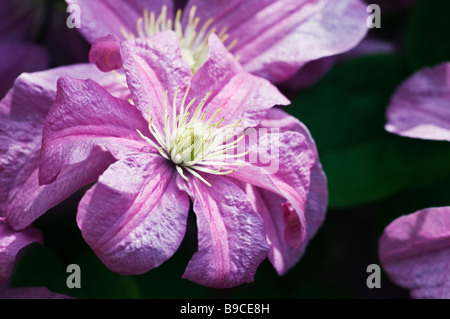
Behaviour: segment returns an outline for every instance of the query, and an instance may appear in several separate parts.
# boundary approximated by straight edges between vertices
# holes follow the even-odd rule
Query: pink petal
[[[251,152],[258,152],[259,161],[270,159],[270,166],[266,167],[260,163],[251,162],[246,166],[235,171],[230,176],[248,183],[254,187],[247,187],[247,194],[251,198],[256,210],[263,218],[271,251],[269,257],[279,274],[283,274],[299,260],[308,242],[313,236],[322,223],[326,209],[326,201],[327,197],[325,177],[321,169],[314,151],[308,143],[308,136],[291,131],[276,133],[268,133],[259,137],[259,145],[254,147]],[[309,196],[310,188],[317,192]],[[310,187],[312,178],[315,183],[314,188]],[[268,158],[268,149],[273,153]],[[277,144],[278,150],[272,147]],[[267,139],[271,142],[263,142]]]
[[[450,207],[440,207],[421,210],[412,214],[400,217],[387,226],[379,242],[379,255],[383,266],[391,279],[398,285],[410,290],[412,298],[431,298],[446,299],[450,298]]]
[[[328,201],[328,195],[327,180],[319,159],[319,155],[314,141],[306,126],[297,119],[289,115],[280,109],[272,108],[267,114],[265,119],[261,122],[260,127],[271,128],[278,128],[282,132],[294,131],[299,133],[305,137],[308,144],[309,150],[313,152],[315,159],[315,163],[311,170],[310,179],[310,184],[307,196],[305,211],[306,226],[305,227],[305,238],[300,248],[296,253],[292,252],[282,256],[287,259],[283,262],[286,266],[277,267],[273,261],[276,269],[281,273],[289,269],[288,265],[294,265],[301,257],[304,253],[309,242],[315,235],[324,222],[326,214]],[[292,258],[288,259],[285,257],[292,253]],[[289,251],[290,247],[284,247]]]
[[[10,288],[0,292],[0,299],[74,299],[71,297],[63,294],[55,293],[49,290],[45,287],[26,287],[22,288]]]
[[[38,173],[39,153],[36,151],[36,159],[33,158],[22,167],[15,180],[15,186],[9,195],[10,199],[7,204],[5,217],[13,229],[22,229],[28,226],[44,213],[51,208],[70,196],[74,192],[91,183],[95,182],[107,167],[115,162],[115,158],[112,157],[109,152],[99,149],[94,149],[91,158],[81,162],[62,169],[56,181],[48,185],[39,186]]]
[[[387,113],[388,122],[385,127],[387,131],[400,135],[415,138],[450,141],[450,63],[444,63],[432,68],[427,68],[419,71],[403,83],[394,95],[388,108]]]
[[[219,115],[225,118],[223,124],[236,123],[239,118],[243,127],[256,126],[263,118],[268,109],[276,105],[287,105],[291,102],[280,93],[278,89],[266,80],[252,75],[244,71],[233,57],[226,49],[216,35],[211,35],[209,39],[209,45],[210,49],[208,59],[202,67],[197,71],[192,80],[191,88],[188,100],[194,97],[201,99],[211,90],[212,93],[205,106],[206,118],[208,118],[219,108],[223,108]]]
[[[189,201],[187,195],[179,190],[175,182],[176,172],[160,155],[142,154],[116,162],[100,177],[98,183],[86,193],[80,204],[77,217],[77,222],[84,238],[104,264],[112,270],[121,274],[140,274],[158,266],[173,255],[178,248],[184,236],[189,208]]]
[[[142,113],[144,117],[148,119],[149,108],[151,108],[151,112],[156,125],[163,127],[164,121],[164,117],[163,104],[165,91],[168,90],[168,97],[167,102],[169,111],[171,108],[173,98],[178,87],[182,90],[178,98],[181,99],[188,85],[191,78],[191,71],[187,63],[183,61],[177,35],[171,31],[167,31],[159,33],[152,37],[144,40],[137,40],[133,43],[121,42],[121,48],[122,60],[127,78],[128,85],[132,94],[133,100],[136,106]]]
[[[344,52],[356,46],[366,34],[367,30],[366,21],[367,17],[366,6],[358,0],[344,0],[340,1],[330,0],[287,0],[255,0],[249,1],[191,0],[185,12],[189,11],[190,6],[197,6],[197,15],[200,19],[200,25],[211,17],[215,19],[213,25],[219,31],[227,25],[229,37],[224,45],[229,45],[233,39],[238,39],[236,46],[231,50],[234,55],[239,57],[241,63],[247,71],[266,78],[273,82],[279,82],[285,80],[294,74],[301,66],[310,61]],[[183,23],[187,24],[188,14],[183,15]]]
[[[63,77],[58,80],[58,87],[56,99],[47,117],[43,133],[43,137],[39,178],[41,184],[48,184],[54,181],[64,166],[76,164],[91,158],[93,150],[100,147],[109,151],[116,158],[121,158],[131,151],[151,146],[138,135],[137,128],[142,132],[148,132],[148,123],[144,120],[139,111],[125,100],[116,98],[111,95],[102,87],[92,80],[80,80],[73,78]]]
[[[20,250],[32,243],[37,242],[42,243],[42,237],[40,232],[33,228],[29,228],[23,231],[15,231],[10,228],[5,222],[3,218],[0,218],[0,287],[4,281],[11,276],[16,258],[16,257]]]
[[[129,33],[137,34],[137,20],[144,15],[144,8],[151,12],[156,12],[156,16],[158,16],[163,5],[168,6],[167,17],[173,19],[173,10],[172,1],[166,0],[101,0],[91,1],[93,0],[65,0],[69,4],[76,4],[80,7],[81,23],[80,31],[91,44],[96,39],[111,34],[122,37],[121,26]]]
[[[101,71],[106,72],[117,69],[121,68],[122,66],[120,51],[120,42],[119,38],[113,35],[110,35],[97,39],[93,42],[91,49],[89,53],[89,63],[95,63]]]
[[[186,189],[194,200],[194,211],[197,217],[198,237],[198,250],[189,262],[183,277],[202,285],[218,288],[226,288],[235,286],[245,283],[252,282],[258,266],[266,258],[269,249],[266,242],[263,222],[253,208],[245,193],[238,187],[236,183],[226,177],[213,176],[207,180],[212,184],[211,188],[193,176],[190,185],[190,189]]]
[[[17,230],[25,228],[48,209],[65,199],[72,193],[93,180],[88,178],[90,169],[80,172],[80,168],[65,171],[61,181],[52,186],[39,186],[37,172],[39,164],[39,160],[43,126],[46,115],[56,95],[56,81],[61,76],[69,74],[79,77],[90,76],[97,79],[110,90],[116,94],[122,95],[123,88],[117,85],[117,77],[99,72],[94,66],[86,64],[60,68],[31,74],[24,74],[19,77],[8,94],[0,103],[0,154],[0,168],[2,172],[0,176],[0,215],[7,217],[10,225]],[[93,173],[98,176],[110,160],[105,156],[106,161],[99,164],[98,168],[99,172]],[[91,164],[85,168],[94,168]],[[72,171],[73,177],[69,178]],[[93,160],[98,162],[98,158]]]

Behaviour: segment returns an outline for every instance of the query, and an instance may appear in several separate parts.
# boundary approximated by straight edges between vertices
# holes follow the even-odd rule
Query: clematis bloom
[[[327,198],[325,177],[321,169],[314,143],[305,127],[281,111],[268,111],[275,105],[285,105],[290,102],[268,81],[247,73],[228,51],[216,35],[210,35],[208,58],[193,76],[190,64],[185,62],[177,33],[167,30],[148,39],[117,42],[131,97],[128,101],[114,97],[94,81],[64,77],[59,80],[56,99],[48,115],[44,130],[39,177],[42,184],[57,182],[61,172],[80,165],[93,166],[104,157],[116,159],[98,178],[98,182],[83,196],[76,217],[83,237],[106,266],[120,274],[140,274],[158,266],[173,255],[184,237],[190,198],[197,218],[198,250],[189,262],[183,277],[203,285],[224,288],[252,281],[258,266],[267,256],[280,274],[284,273],[299,260],[307,244],[323,221]],[[241,133],[247,128],[263,128],[256,143],[243,153],[233,152],[235,147],[245,143],[243,137],[235,139],[227,134],[229,128]],[[269,173],[261,158],[277,161],[276,171]],[[250,163],[244,158],[256,154],[259,161]],[[279,152],[271,153],[270,144],[279,146]],[[270,129],[279,125],[274,135]]]
[[[421,210],[411,214],[400,217],[387,226],[380,239],[379,246],[379,255],[383,266],[392,280],[400,286],[410,290],[411,296],[415,298],[450,298],[449,244],[450,240],[450,207],[436,207]],[[399,135],[415,138],[450,141],[450,63],[443,63],[432,68],[427,68],[419,71],[401,85],[393,97],[387,111],[388,122],[385,129]]]
[[[264,77],[273,82],[281,82],[292,76],[307,62],[348,51],[359,43],[367,33],[366,19],[367,19],[366,7],[360,0],[253,0],[249,1],[189,0],[184,9],[178,9],[175,14],[175,4],[169,0],[148,1],[76,0],[67,0],[68,3],[79,5],[83,14],[81,32],[87,40],[95,45],[97,39],[113,34],[121,40],[148,37],[166,30],[174,30],[178,35],[184,59],[195,73],[208,57],[208,37],[215,32],[227,48],[248,72]]]

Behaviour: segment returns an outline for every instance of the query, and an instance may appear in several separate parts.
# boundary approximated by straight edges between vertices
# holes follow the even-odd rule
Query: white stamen
[[[169,30],[174,30],[179,39],[183,58],[189,65],[193,74],[201,67],[208,57],[209,50],[208,39],[211,34],[216,32],[216,28],[210,28],[215,19],[210,18],[203,23],[198,33],[197,28],[200,23],[200,19],[196,16],[196,6],[192,6],[189,13],[188,23],[183,30],[181,22],[182,10],[178,8],[174,21],[167,19],[167,5],[162,6],[160,14],[156,17],[154,12],[149,13],[146,8],[143,12],[143,16],[138,19],[136,25],[136,32],[138,37],[142,38],[151,36],[162,31]],[[224,43],[229,39],[228,29],[225,25],[218,34],[219,39]],[[126,40],[135,40],[135,35],[122,27],[120,29]],[[238,39],[234,38],[227,46],[227,50],[232,50],[237,43]]]
[[[232,173],[235,168],[243,165],[236,162],[237,159],[246,156],[249,152],[234,154],[226,154],[237,148],[237,144],[244,136],[234,139],[235,134],[229,134],[228,130],[233,129],[240,126],[240,122],[219,127],[223,120],[215,124],[210,124],[222,109],[219,108],[205,121],[206,113],[202,109],[212,92],[208,92],[197,106],[193,116],[188,112],[196,99],[192,98],[185,110],[184,106],[189,90],[188,86],[184,95],[177,113],[177,98],[180,87],[175,92],[172,105],[172,121],[170,121],[167,108],[168,98],[168,91],[164,95],[163,105],[164,113],[164,127],[158,129],[154,123],[149,111],[149,123],[148,128],[154,140],[144,135],[141,131],[136,130],[142,138],[158,150],[163,157],[174,163],[177,171],[181,177],[189,181],[182,170],[185,170],[209,186],[212,185],[197,172],[218,175],[224,175]]]

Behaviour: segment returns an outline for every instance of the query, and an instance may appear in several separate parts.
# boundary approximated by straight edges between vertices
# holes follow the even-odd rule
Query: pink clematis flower
[[[412,298],[450,298],[450,271],[449,267],[450,221],[450,207],[438,207],[421,210],[409,215],[402,216],[387,226],[380,240],[379,247],[379,256],[384,268],[392,280],[399,285],[410,290]],[[386,126],[387,130],[396,134],[415,138],[450,141],[450,63],[444,63],[435,67],[421,70],[403,83],[393,97],[387,111],[388,122]]]
[[[248,72],[264,77],[273,82],[281,82],[292,76],[307,62],[348,51],[357,45],[364,37],[367,31],[366,21],[367,17],[366,6],[359,0],[245,0],[222,1],[218,0],[189,0],[183,10],[179,9],[176,13],[173,2],[169,0],[152,1],[148,0],[125,1],[99,0],[67,0],[68,3],[79,5],[83,14],[80,32],[95,46],[95,40],[111,34],[122,40],[128,39],[148,37],[166,30],[173,30],[177,33],[182,48],[183,58],[195,73],[208,57],[208,36],[215,32],[227,48]]]
[[[167,30],[144,40],[117,42],[131,96],[130,101],[113,97],[102,86],[91,80],[80,80],[64,77],[59,80],[56,99],[48,115],[44,130],[39,177],[42,184],[57,183],[61,172],[84,166],[93,167],[111,157],[115,159],[80,202],[77,218],[83,237],[106,266],[120,274],[140,274],[158,266],[173,255],[184,238],[190,197],[197,218],[198,250],[189,262],[183,277],[203,285],[224,288],[251,282],[259,264],[268,256],[278,273],[283,274],[299,260],[308,242],[323,222],[327,199],[326,181],[319,162],[314,142],[304,126],[280,110],[268,110],[275,105],[285,105],[290,102],[268,81],[247,73],[228,51],[217,36],[211,35],[208,41],[209,52],[207,59],[193,76],[190,64],[185,62],[177,33]],[[254,128],[259,138],[246,152],[233,152],[236,146],[246,144],[245,139],[228,137],[229,128],[241,133],[248,128]],[[266,159],[276,162],[276,171],[270,171],[264,164]],[[245,160],[255,154],[259,160],[252,163]],[[276,142],[280,152],[270,152]]]
[[[102,73],[95,66],[82,64],[22,75],[15,82],[14,86],[0,103],[0,216],[5,217],[11,227],[15,230],[23,230],[49,209],[65,199],[84,185],[91,183],[89,167],[85,166],[81,169],[73,166],[70,171],[62,172],[58,181],[50,185],[39,186],[38,176],[39,160],[42,136],[45,118],[56,95],[56,82],[59,77],[65,75],[82,78],[92,78],[99,82],[113,94],[118,96],[127,97],[127,91],[119,83],[115,75]],[[106,161],[94,168],[99,175],[111,162]]]

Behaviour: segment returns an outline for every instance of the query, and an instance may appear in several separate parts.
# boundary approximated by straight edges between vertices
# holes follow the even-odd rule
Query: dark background
[[[259,268],[254,283],[223,290],[204,287],[181,278],[188,261],[196,250],[196,236],[195,217],[191,210],[186,238],[177,253],[161,266],[145,274],[136,276],[121,276],[110,271],[100,262],[83,240],[75,222],[76,208],[85,188],[47,213],[33,224],[44,233],[45,246],[35,244],[25,251],[13,275],[11,286],[45,286],[53,291],[81,298],[349,298],[359,299],[374,298],[409,299],[409,293],[396,285],[382,272],[381,289],[369,289],[366,285],[368,264],[380,264],[378,257],[378,241],[384,228],[397,217],[428,207],[450,205],[450,143],[416,140],[388,134],[384,129],[386,108],[393,93],[401,82],[417,70],[450,60],[449,24],[450,0],[418,0],[411,8],[405,7],[382,9],[381,29],[371,29],[367,37],[390,42],[396,50],[389,53],[360,55],[341,59],[323,78],[313,85],[297,92],[288,91],[280,87],[294,102],[286,110],[308,126],[316,142],[329,185],[329,208],[325,222],[297,266],[281,278],[266,259]],[[34,40],[47,46],[52,57],[52,66],[85,61],[89,47],[75,30],[67,31],[73,39],[71,46],[50,40],[57,23],[65,23],[65,3],[59,1],[43,1],[44,17],[38,25]],[[73,263],[81,266],[81,289],[68,289],[66,285],[66,267]]]

